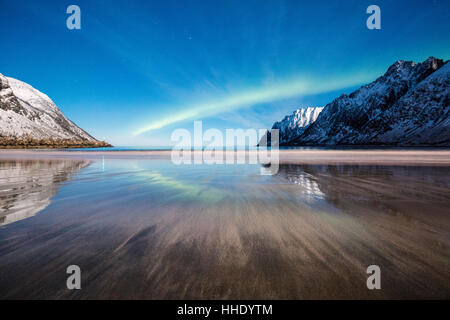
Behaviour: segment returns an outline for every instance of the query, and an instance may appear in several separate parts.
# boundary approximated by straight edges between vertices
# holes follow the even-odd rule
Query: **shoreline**
[[[430,166],[450,166],[450,150],[279,150],[279,164],[310,164],[351,165],[407,165]],[[116,151],[92,150],[88,151],[78,150],[26,149],[0,149],[0,160],[18,160],[22,159],[26,160],[65,159],[89,159],[93,160],[108,159],[128,159],[151,160],[170,160],[172,151],[165,150]],[[251,155],[255,156],[256,150],[245,151],[223,151],[223,157],[232,153],[233,157],[244,156],[247,158]],[[203,151],[192,151],[191,156],[197,155]],[[266,153],[270,156],[270,150]]]
[[[19,150],[54,149],[60,149],[83,148],[91,148],[112,147],[112,145],[104,141],[90,141],[80,140],[62,139],[58,140],[48,139],[15,138],[0,138],[0,150]]]

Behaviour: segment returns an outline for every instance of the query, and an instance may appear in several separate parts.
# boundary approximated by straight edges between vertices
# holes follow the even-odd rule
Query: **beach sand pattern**
[[[0,197],[2,211],[11,197],[36,209],[31,216],[0,227],[0,298],[65,299],[276,299],[379,299],[450,298],[450,167],[443,156],[432,164],[418,165],[414,162],[391,165],[387,154],[381,155],[387,162],[375,163],[360,161],[352,155],[346,155],[352,162],[336,161],[342,154],[320,161],[304,161],[309,156],[291,150],[275,176],[259,175],[260,165],[218,165],[176,166],[163,157],[146,154],[119,154],[107,157],[99,153],[74,154],[53,152],[46,152],[2,153],[0,163],[3,193],[10,185],[8,197]],[[66,290],[66,267],[72,264],[80,265],[82,272],[82,290]],[[381,267],[381,290],[368,290],[366,268],[373,263]],[[30,180],[47,182],[29,185]],[[404,157],[399,150],[394,157]],[[429,158],[437,159],[431,152]],[[42,158],[58,158],[50,161]]]

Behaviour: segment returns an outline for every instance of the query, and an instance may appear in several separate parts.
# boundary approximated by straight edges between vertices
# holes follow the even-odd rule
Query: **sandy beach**
[[[426,151],[416,150],[280,150],[280,170],[273,176],[260,175],[261,164],[225,165],[174,165],[170,159],[170,151],[107,151],[1,150],[0,155],[0,298],[61,299],[389,299],[448,299],[450,295],[450,224],[448,207],[450,203],[450,152],[443,150]],[[65,287],[67,265],[79,265],[82,271],[82,290],[69,291]],[[366,267],[374,264],[380,266],[382,274],[382,290],[368,290]]]
[[[370,165],[435,165],[450,166],[450,150],[443,150],[279,150],[279,164],[365,164]],[[97,159],[101,158],[114,159],[129,159],[133,158],[148,159],[161,159],[166,160],[171,158],[172,151],[168,150],[140,151],[71,151],[46,149],[38,150],[0,150],[0,159]],[[222,151],[224,159],[228,153],[232,153],[235,157],[244,154],[247,159],[251,153],[257,153],[257,151]],[[203,152],[199,151],[191,151],[192,158],[197,154]]]

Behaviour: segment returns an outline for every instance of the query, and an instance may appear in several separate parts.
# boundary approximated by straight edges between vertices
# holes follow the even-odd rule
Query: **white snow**
[[[274,124],[273,129],[280,129],[280,143],[287,142],[295,136],[300,134],[311,124],[315,121],[323,109],[323,107],[302,107],[293,112],[291,115],[287,116],[281,121]]]
[[[7,108],[0,108],[0,136],[12,138],[57,139],[68,139],[94,141],[96,140],[64,116],[59,109],[48,96],[29,85],[19,80],[7,77],[0,74],[0,81],[2,85],[0,89],[0,101]]]

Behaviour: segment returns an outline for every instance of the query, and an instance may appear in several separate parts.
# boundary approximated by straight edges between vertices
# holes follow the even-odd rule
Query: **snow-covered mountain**
[[[289,129],[282,135],[289,138],[280,144],[287,145],[380,145],[403,146],[450,146],[450,101],[449,97],[450,83],[450,63],[431,57],[421,63],[417,64],[411,61],[398,61],[391,66],[384,75],[369,84],[362,87],[349,95],[343,94],[332,102],[326,105],[315,121],[306,128],[299,131],[295,126]],[[276,122],[272,128],[281,126]]]
[[[62,113],[49,97],[24,82],[4,76],[0,73],[0,146],[38,146],[59,147],[70,146],[87,147],[104,146],[109,144],[97,140],[76,125],[62,114]]]
[[[315,121],[320,113],[323,109],[323,107],[303,107],[295,111],[290,115],[286,116],[283,120],[274,123],[272,129],[279,129],[279,133],[280,143],[287,143],[291,141],[302,134],[307,127]]]

